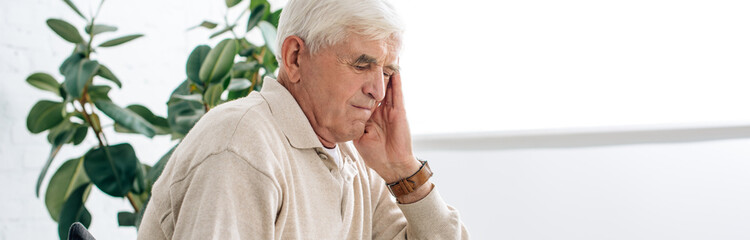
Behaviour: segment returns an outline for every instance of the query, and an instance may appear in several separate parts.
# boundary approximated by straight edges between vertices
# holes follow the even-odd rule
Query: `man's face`
[[[318,136],[327,142],[342,142],[352,140],[362,135],[364,131],[365,125],[377,105],[384,99],[386,90],[391,76],[398,70],[398,41],[390,38],[385,40],[371,40],[353,33],[340,44],[320,49],[315,55],[303,54],[300,57],[300,74],[301,83],[304,89],[304,100],[299,101]]]

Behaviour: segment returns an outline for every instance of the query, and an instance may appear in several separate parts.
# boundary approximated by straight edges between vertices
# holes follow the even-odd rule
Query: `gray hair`
[[[280,50],[285,39],[293,35],[303,38],[312,55],[322,48],[335,45],[341,43],[349,34],[353,33],[368,37],[374,40],[381,40],[393,37],[400,41],[404,29],[400,18],[392,5],[384,0],[290,0],[281,13],[278,28],[277,45]],[[280,51],[275,55],[281,65],[281,52]]]

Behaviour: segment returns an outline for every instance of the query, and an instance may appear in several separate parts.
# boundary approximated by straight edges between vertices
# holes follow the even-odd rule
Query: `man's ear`
[[[292,35],[292,36],[287,37],[284,41],[281,49],[281,53],[284,70],[289,79],[290,82],[295,83],[300,80],[300,56],[305,48],[304,41],[297,36]]]

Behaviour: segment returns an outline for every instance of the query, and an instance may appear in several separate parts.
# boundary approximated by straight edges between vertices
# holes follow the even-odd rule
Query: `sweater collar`
[[[267,101],[274,119],[278,124],[291,145],[296,148],[323,148],[322,144],[319,140],[310,123],[296,100],[287,89],[283,86],[275,79],[265,76],[260,94]]]

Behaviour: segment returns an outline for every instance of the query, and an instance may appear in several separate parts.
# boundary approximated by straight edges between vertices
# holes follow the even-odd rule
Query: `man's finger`
[[[394,103],[392,87],[391,88],[390,82],[386,89],[386,106],[390,108],[392,108]]]
[[[383,105],[376,107],[371,116],[369,120],[370,121],[371,121],[378,125],[382,124],[383,118],[383,114],[386,109],[387,105],[386,107],[385,102]]]
[[[403,108],[404,106],[403,98],[402,85],[400,74],[401,73],[395,73],[394,75],[393,73],[390,83],[391,87],[387,90],[390,90],[390,104],[395,108]]]

